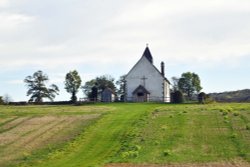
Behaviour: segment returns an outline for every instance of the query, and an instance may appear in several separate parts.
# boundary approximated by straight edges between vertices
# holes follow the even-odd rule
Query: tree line
[[[105,75],[97,77],[96,78],[86,82],[85,85],[81,86],[82,82],[81,78],[79,74],[76,70],[72,70],[74,71],[71,71],[66,74],[64,83],[65,87],[64,87],[67,92],[71,94],[70,102],[75,103],[77,100],[77,94],[81,88],[89,100],[90,99],[97,98],[97,95],[101,92],[106,88],[110,88],[111,89],[115,92],[117,96],[120,96],[124,91],[116,87],[115,83],[115,80],[112,76],[108,75]],[[24,80],[28,90],[27,92],[27,96],[30,96],[29,102],[42,103],[44,99],[48,99],[52,101],[59,93],[59,89],[57,85],[53,84],[49,86],[46,85],[49,80],[49,79],[48,75],[39,70],[32,75],[26,77]],[[125,83],[124,79],[125,75],[120,77],[120,79],[116,83],[119,87],[120,86]]]
[[[77,100],[77,94],[81,88],[82,89],[87,98],[91,100],[96,100],[98,94],[102,92],[106,88],[112,89],[116,96],[116,99],[122,101],[124,100],[125,90],[125,75],[120,76],[120,77],[115,83],[115,79],[109,75],[105,75],[99,76],[93,79],[88,81],[82,86],[82,81],[79,73],[75,70],[72,71],[70,71],[65,75],[64,88],[67,92],[71,94],[70,102],[75,103]],[[200,93],[201,89],[202,89],[200,79],[197,73],[185,72],[179,77],[172,77],[171,98],[173,103],[181,103],[185,100],[191,100],[199,94],[198,99],[202,101],[205,99],[206,95],[204,92]],[[57,85],[53,84],[46,86],[49,79],[48,75],[39,70],[32,75],[27,76],[24,81],[28,90],[26,95],[30,97],[29,102],[42,103],[44,99],[48,99],[53,101],[55,97],[59,94],[59,89]],[[3,100],[0,96],[0,104],[2,100]]]

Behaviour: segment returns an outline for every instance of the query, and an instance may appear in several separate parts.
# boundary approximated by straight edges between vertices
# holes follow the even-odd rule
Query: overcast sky
[[[9,94],[15,101],[28,100],[25,94],[27,90],[23,81],[26,76],[31,75],[37,70],[41,70],[49,76],[50,82],[58,85],[61,91],[56,100],[68,100],[70,96],[64,89],[63,83],[66,73],[75,69],[79,72],[84,82],[97,76],[109,74],[118,79],[120,75],[126,74],[139,59],[148,43],[153,57],[155,66],[159,68],[161,60],[165,62],[167,78],[170,80],[173,75],[178,77],[184,72],[190,71],[199,74],[205,92],[217,92],[250,88],[250,0],[244,0],[136,0],[0,0],[0,95]],[[80,91],[77,96],[81,98],[84,94]]]

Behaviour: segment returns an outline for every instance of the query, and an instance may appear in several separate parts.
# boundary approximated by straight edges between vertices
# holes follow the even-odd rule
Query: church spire
[[[143,55],[144,56],[153,64],[153,58],[150,51],[148,47],[148,44],[146,44],[146,47],[144,52]]]

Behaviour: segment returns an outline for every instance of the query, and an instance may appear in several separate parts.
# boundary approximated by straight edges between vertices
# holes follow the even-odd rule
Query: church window
[[[138,91],[137,96],[144,96],[144,93],[143,92],[139,92]]]

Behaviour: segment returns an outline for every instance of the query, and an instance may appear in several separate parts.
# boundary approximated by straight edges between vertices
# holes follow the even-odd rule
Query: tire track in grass
[[[15,120],[19,118],[16,116],[12,116],[14,117],[5,118],[1,118],[0,125],[0,127],[5,125],[6,124]]]
[[[36,142],[35,140],[41,136],[41,134],[45,133],[45,132],[50,130],[55,126],[60,123],[63,120],[60,120],[60,122],[52,122],[56,120],[51,120],[51,121],[46,123],[45,126],[43,123],[43,128],[38,129],[38,130],[24,138],[17,140],[11,144],[8,145],[0,154],[1,158],[0,160],[0,164],[4,162],[16,159],[24,154],[28,153],[26,152],[32,149],[32,147],[27,147],[29,146]]]
[[[19,126],[27,120],[31,119],[31,117],[17,117],[17,119],[12,118],[14,119],[13,120],[7,121],[7,123],[3,125],[0,129],[0,134],[6,132],[6,131],[10,131],[10,130],[14,129],[14,128]]]
[[[6,163],[11,162],[12,165],[18,163],[18,159],[28,156],[32,151],[42,148],[48,147],[48,144],[57,144],[68,136],[69,132],[64,134],[65,129],[70,130],[66,128],[74,129],[78,122],[95,119],[101,115],[99,114],[90,114],[92,115],[76,116],[63,116],[37,117],[24,123],[24,126],[16,129],[18,131],[23,128],[24,129],[29,129],[33,126],[33,129],[26,132],[26,136],[22,136],[25,134],[20,134],[19,138],[10,144],[3,151],[3,155],[0,154],[1,157],[0,162],[0,166],[5,166]],[[62,136],[62,139],[57,138]]]
[[[24,139],[25,135],[27,135],[35,131],[39,128],[41,128],[45,124],[50,122],[46,122],[48,121],[42,123],[42,125],[39,124],[41,124],[40,120],[41,117],[28,117],[31,119],[28,119],[21,124],[20,124],[14,128],[13,128],[9,131],[7,131],[0,135],[1,143],[6,146],[8,146],[12,144],[21,140],[22,139]]]
[[[10,143],[8,143],[8,145],[1,153],[3,154],[0,154],[1,158],[0,164],[4,162],[9,161],[16,158],[20,156],[24,150],[25,147],[24,142],[29,136],[25,137],[27,138],[22,138],[18,140],[15,140]],[[22,132],[21,126],[19,126],[17,131],[21,130]],[[47,125],[43,125],[46,127],[46,126],[50,126],[49,122]],[[12,134],[11,133],[7,134],[11,137]],[[21,148],[23,149],[20,149]]]

